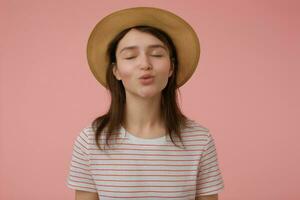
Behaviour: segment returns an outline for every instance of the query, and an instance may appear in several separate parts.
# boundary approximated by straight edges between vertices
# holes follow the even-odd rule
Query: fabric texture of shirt
[[[216,194],[224,190],[224,182],[219,168],[216,148],[214,140],[209,130],[195,121],[189,120],[189,128],[181,129],[181,133],[185,149],[180,148],[175,146],[167,135],[159,138],[148,139],[137,137],[127,131],[121,126],[118,132],[117,142],[110,149],[103,151],[96,146],[95,139],[95,133],[90,125],[83,128],[74,141],[73,149],[69,172],[66,183],[69,188],[79,190],[91,192],[97,192],[100,200],[127,199],[133,199],[137,200],[142,199],[155,200],[172,199],[193,200],[197,197],[207,195]],[[104,141],[104,137],[99,139]],[[178,141],[177,144],[182,145]]]

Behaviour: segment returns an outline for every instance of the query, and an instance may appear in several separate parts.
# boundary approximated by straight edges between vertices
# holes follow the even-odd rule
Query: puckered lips
[[[145,74],[141,76],[140,75],[139,79],[142,84],[147,85],[152,83],[154,79],[154,76],[150,74]]]

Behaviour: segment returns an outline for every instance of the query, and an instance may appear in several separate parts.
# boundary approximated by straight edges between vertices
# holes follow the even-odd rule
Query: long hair
[[[125,90],[122,81],[116,79],[113,73],[113,63],[116,63],[116,51],[119,41],[133,28],[142,32],[148,33],[154,36],[163,42],[169,50],[171,63],[173,64],[173,73],[169,78],[166,86],[162,91],[160,107],[161,112],[160,114],[163,120],[167,133],[170,137],[172,142],[175,146],[179,147],[174,141],[174,137],[178,138],[184,146],[180,132],[181,129],[188,126],[188,119],[181,111],[178,105],[177,98],[177,91],[179,91],[176,83],[176,79],[178,70],[178,62],[176,49],[170,37],[166,33],[159,29],[148,26],[136,26],[124,30],[117,35],[109,44],[107,51],[107,55],[109,59],[109,63],[106,72],[106,77],[107,89],[109,92],[111,97],[111,101],[109,109],[106,114],[98,117],[92,122],[92,126],[95,133],[95,137],[98,148],[102,150],[99,140],[102,136],[106,136],[101,140],[105,140],[104,148],[105,150],[105,143],[109,148],[110,144],[109,141],[115,141],[118,135],[118,131],[120,128],[124,118],[124,111],[126,100]]]

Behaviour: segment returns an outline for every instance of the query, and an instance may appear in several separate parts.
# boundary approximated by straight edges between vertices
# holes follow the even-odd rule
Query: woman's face
[[[159,94],[166,86],[169,78],[173,72],[171,66],[168,49],[163,42],[151,34],[142,32],[135,29],[131,29],[119,42],[116,51],[116,64],[113,69],[113,73],[118,80],[122,80],[122,82],[126,91],[126,95],[130,94],[139,96],[145,98],[152,97]],[[154,77],[145,79],[140,78],[144,75],[150,75]]]

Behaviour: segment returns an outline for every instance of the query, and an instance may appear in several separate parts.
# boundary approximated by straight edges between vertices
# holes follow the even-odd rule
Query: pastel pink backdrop
[[[185,114],[210,129],[216,141],[220,167],[225,181],[225,191],[219,194],[219,199],[228,200],[280,200],[284,199],[293,200],[300,199],[299,181],[300,183],[299,106],[300,99],[299,60],[300,45],[299,34],[299,1],[181,1],[126,1],[122,0],[108,1],[61,0],[35,1],[2,0],[0,8],[1,32],[0,67],[0,132],[0,199],[6,200],[61,199],[74,199],[74,191],[66,187],[65,183],[69,167],[73,142],[80,130],[100,114],[105,112],[109,103],[108,93],[99,85],[90,72],[86,60],[86,43],[90,32],[99,19],[115,10],[137,6],[153,6],[167,9],[176,13],[188,21],[195,29],[199,36],[202,50],[199,65],[194,75],[181,89],[181,107]]]

